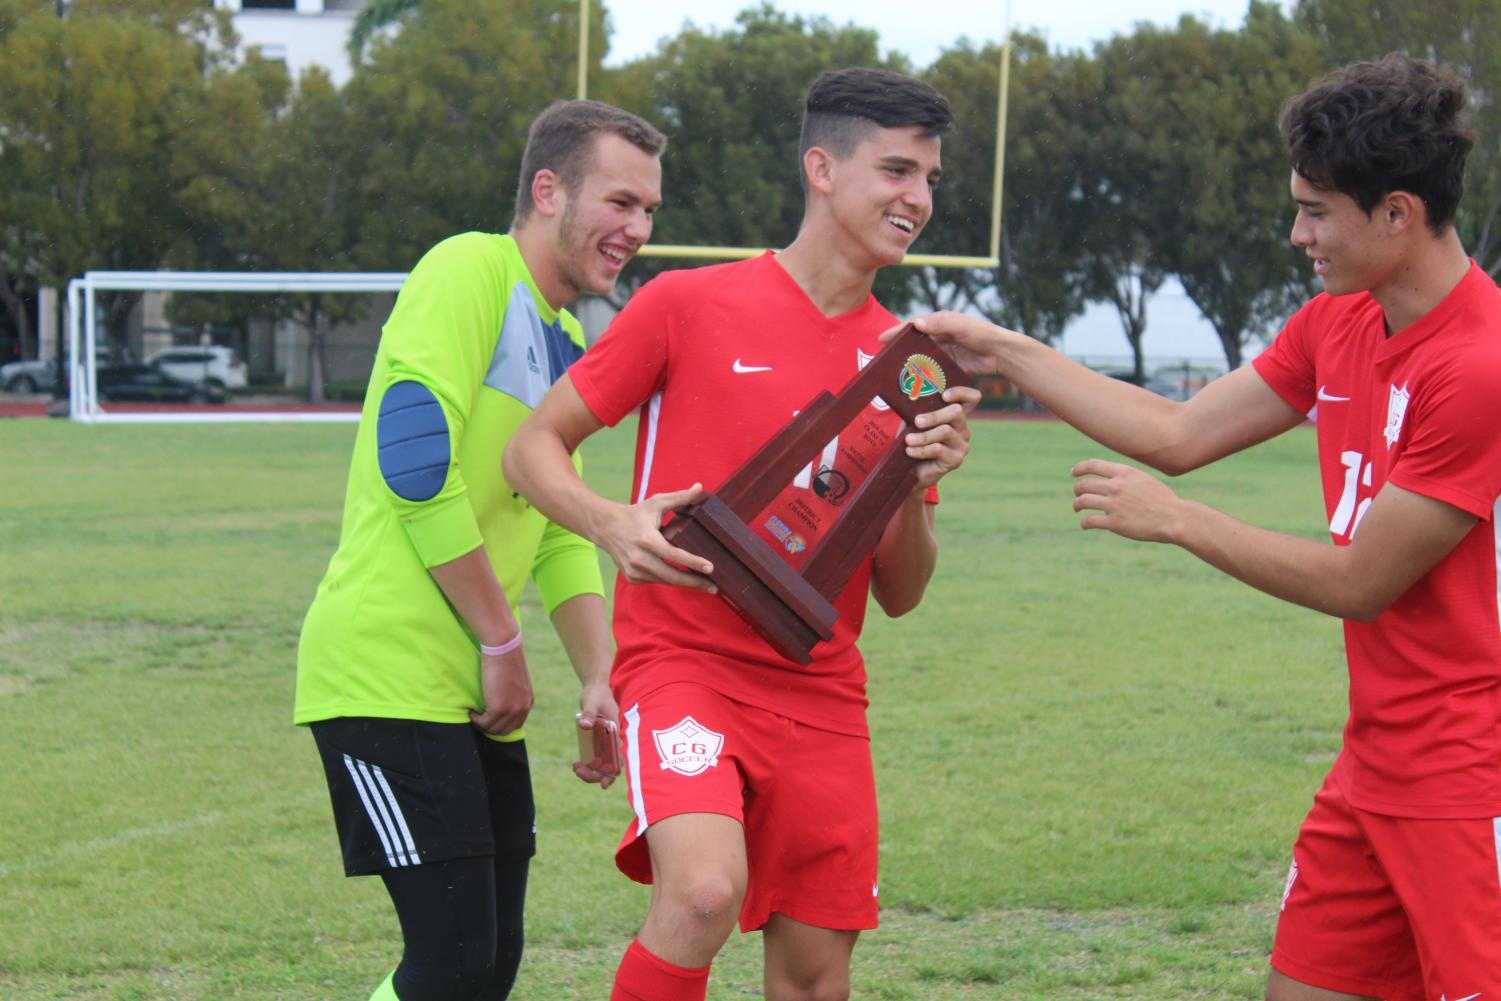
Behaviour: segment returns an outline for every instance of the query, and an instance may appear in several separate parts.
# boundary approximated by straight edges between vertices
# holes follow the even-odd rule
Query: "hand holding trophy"
[[[837,614],[832,603],[863,559],[874,549],[887,522],[917,486],[917,460],[907,456],[904,439],[918,415],[947,406],[942,394],[947,387],[972,385],[957,364],[921,331],[909,323],[837,395],[824,391],[717,488],[677,512],[662,533],[672,544],[709,560],[715,568],[709,576],[721,595],[779,654],[807,665],[813,645],[830,637]],[[893,434],[889,422],[859,421],[876,398],[878,409],[895,411],[905,423]],[[801,564],[801,573],[752,526],[760,526]],[[804,557],[798,526],[807,526],[820,538]],[[806,477],[812,493],[785,489],[798,477]]]

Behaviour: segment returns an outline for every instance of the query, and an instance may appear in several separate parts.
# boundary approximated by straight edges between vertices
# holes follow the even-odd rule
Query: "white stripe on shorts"
[[[389,864],[393,866],[421,865],[421,860],[402,810],[380,767],[344,755],[345,764],[353,779],[367,813],[382,843]]]
[[[380,767],[372,766],[375,776],[384,795],[390,811],[395,819],[406,847],[407,855],[412,865],[418,865],[421,861],[403,813]]]
[[[365,783],[358,766],[363,765],[363,762],[358,762],[349,755],[344,753],[343,761],[354,783],[356,789],[384,849],[389,866],[405,865],[405,860],[398,862],[384,819],[378,812],[366,788]]]
[[[648,824],[642,789],[642,773],[640,765],[639,732],[640,720],[639,702],[626,711],[625,718],[627,723],[626,738],[627,758],[631,791],[632,805],[638,821],[638,837],[647,830]]]
[[[377,810],[384,823],[390,838],[391,850],[395,855],[396,864],[404,866],[409,864],[402,845],[397,838],[394,821],[390,818],[388,806],[370,772],[371,766],[359,759],[354,760],[365,782]]]

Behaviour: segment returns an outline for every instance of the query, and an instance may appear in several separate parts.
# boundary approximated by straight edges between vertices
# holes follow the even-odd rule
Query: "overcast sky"
[[[898,50],[906,53],[919,68],[931,64],[941,49],[964,35],[978,41],[1001,39],[1005,30],[1007,0],[772,0],[775,7],[790,14],[825,16],[836,24],[852,23],[877,30],[883,51]],[[1129,32],[1135,23],[1145,21],[1171,26],[1184,13],[1191,13],[1216,26],[1234,28],[1243,24],[1248,0],[1010,0],[1012,25],[1043,33],[1056,48],[1086,48],[1117,33]],[[618,0],[611,7],[614,29],[608,61],[612,65],[649,53],[661,38],[672,36],[689,20],[701,28],[732,28],[736,13],[754,4],[754,0]]]
[[[791,14],[825,16],[836,24],[852,23],[877,30],[882,51],[902,50],[919,69],[933,63],[941,50],[965,35],[978,42],[1002,39],[1006,25],[1007,0],[773,0],[774,7]],[[1011,26],[1040,32],[1055,48],[1084,49],[1145,21],[1169,27],[1187,12],[1214,26],[1234,29],[1243,25],[1248,0],[1010,0]],[[616,0],[611,6],[614,28],[607,63],[614,66],[652,52],[660,39],[676,34],[688,21],[703,29],[732,29],[735,15],[758,0]],[[1151,301],[1145,347],[1150,359],[1192,358],[1223,362],[1223,352],[1209,326],[1174,281]],[[1096,304],[1066,330],[1061,347],[1070,354],[1101,365],[1130,351],[1111,308]],[[933,247],[936,234],[929,234],[923,243]]]

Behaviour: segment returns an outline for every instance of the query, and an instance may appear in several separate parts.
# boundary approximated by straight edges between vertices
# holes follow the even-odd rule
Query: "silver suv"
[[[0,388],[9,393],[29,394],[52,391],[55,383],[56,373],[53,360],[15,361],[0,367]],[[110,364],[111,359],[108,349],[101,347],[96,353],[96,366],[103,367]]]
[[[0,388],[12,393],[29,394],[49,390],[53,387],[55,379],[55,369],[51,360],[15,361],[0,367]]]
[[[151,365],[175,378],[192,383],[229,389],[243,389],[247,384],[246,368],[231,348],[219,346],[185,346],[171,348],[156,352],[145,359],[146,364]]]

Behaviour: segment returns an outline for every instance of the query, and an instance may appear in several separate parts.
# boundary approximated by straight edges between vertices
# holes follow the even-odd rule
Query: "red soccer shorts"
[[[873,929],[877,926],[878,821],[869,740],[822,730],[732,700],[700,685],[679,683],[656,690],[622,712],[630,799],[637,818],[630,824],[615,857],[622,872],[638,882],[651,883],[650,861],[645,836],[651,824],[681,813],[712,813],[733,817],[743,826],[749,882],[739,917],[742,931],[760,929],[775,912],[816,927],[847,930]]]
[[[1270,965],[1293,979],[1325,989],[1398,1001],[1501,1001],[1501,818],[1465,819],[1400,818],[1371,813],[1350,807],[1331,775],[1319,791],[1296,842]]]

